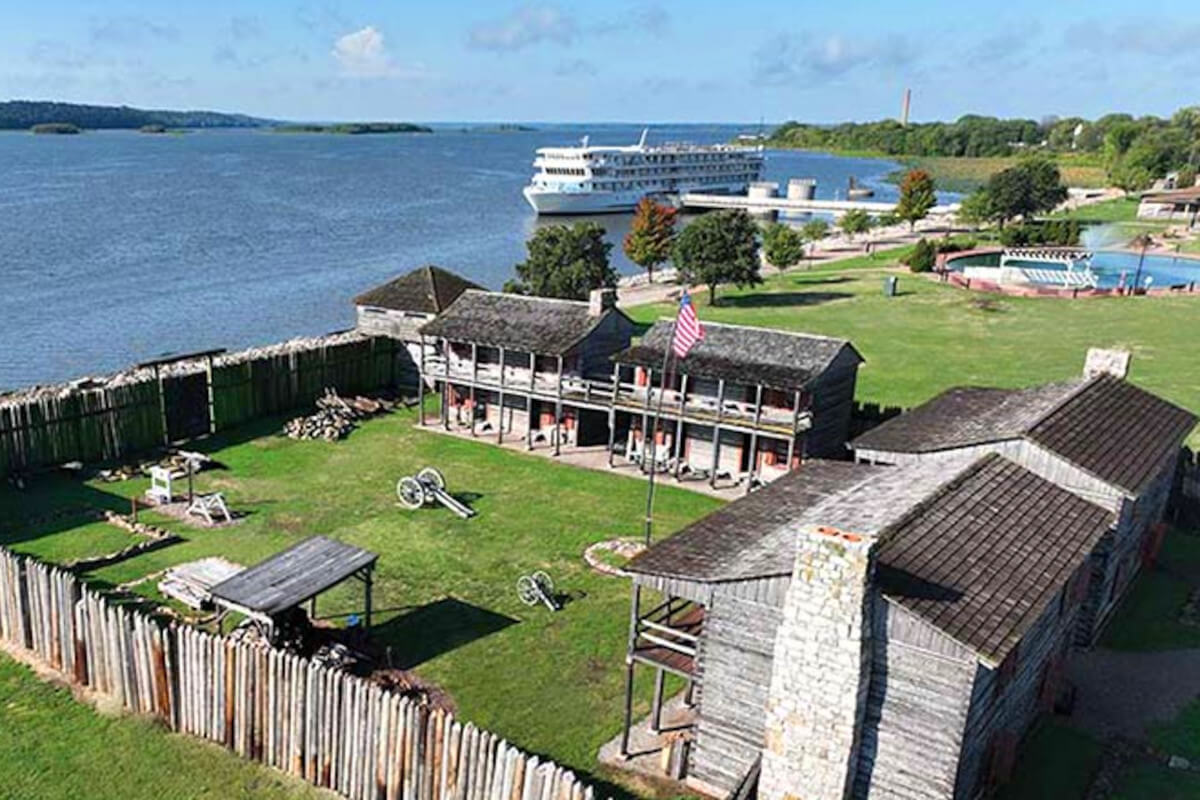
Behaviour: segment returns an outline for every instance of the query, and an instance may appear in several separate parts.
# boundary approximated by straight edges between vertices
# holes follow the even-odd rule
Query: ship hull
[[[528,203],[538,215],[580,215],[614,213],[626,213],[632,211],[643,197],[654,197],[665,201],[673,194],[702,190],[708,193],[721,194],[743,193],[747,188],[745,184],[696,187],[681,187],[671,193],[639,190],[615,192],[594,191],[590,192],[557,192],[538,189],[532,186],[524,187],[523,194]]]

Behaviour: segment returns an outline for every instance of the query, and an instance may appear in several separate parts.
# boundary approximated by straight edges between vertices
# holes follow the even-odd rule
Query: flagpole
[[[673,335],[672,341],[668,341],[665,350],[661,370],[659,396],[651,427],[649,443],[649,460],[650,468],[644,526],[645,544],[649,548],[652,538],[652,518],[655,481],[657,470],[656,456],[657,440],[657,433],[664,400],[667,381],[669,362],[673,352]]]

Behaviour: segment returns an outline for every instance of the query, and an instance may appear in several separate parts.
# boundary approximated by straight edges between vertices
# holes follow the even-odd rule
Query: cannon
[[[434,467],[425,467],[414,476],[403,477],[397,482],[396,493],[401,505],[411,510],[415,510],[434,502],[440,503],[461,518],[468,519],[476,515],[475,511],[446,492],[446,481],[441,472]]]
[[[561,607],[554,595],[554,589],[552,581],[548,574],[543,571],[538,571],[528,575],[521,576],[518,580],[517,585],[518,595],[521,601],[527,605],[532,606],[542,603],[552,611],[558,611]]]

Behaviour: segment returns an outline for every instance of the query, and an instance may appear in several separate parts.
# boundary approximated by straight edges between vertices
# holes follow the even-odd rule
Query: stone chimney
[[[786,596],[782,621],[775,643],[773,672],[766,708],[766,727],[759,791],[761,800],[840,800],[848,796],[853,786],[870,677],[872,624],[869,588],[874,569],[874,536],[843,531],[825,526],[809,526],[800,531],[793,577]]]
[[[615,288],[605,288],[591,290],[589,297],[589,315],[596,317],[601,316],[608,311],[616,307],[616,303],[617,297]]]
[[[1083,376],[1089,379],[1098,375],[1107,373],[1122,379],[1127,377],[1131,361],[1131,353],[1125,350],[1113,349],[1089,348],[1086,357]]]

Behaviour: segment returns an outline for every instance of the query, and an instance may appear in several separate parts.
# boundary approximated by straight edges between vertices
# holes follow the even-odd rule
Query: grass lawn
[[[210,554],[250,565],[311,534],[326,534],[382,554],[375,576],[376,640],[391,647],[395,665],[412,669],[448,690],[462,717],[581,773],[594,773],[596,749],[620,729],[629,602],[629,582],[591,572],[581,558],[587,544],[640,533],[646,486],[636,479],[563,465],[490,445],[416,430],[413,410],[370,421],[341,443],[297,442],[275,435],[277,420],[241,432],[243,441],[218,439],[204,444],[227,469],[204,473],[196,480],[200,491],[223,490],[232,509],[250,513],[241,525],[206,531],[171,521],[155,521],[182,534],[186,541],[94,572],[88,579],[114,585]],[[146,480],[101,485],[45,478],[24,494],[0,490],[0,544],[48,559],[114,550],[102,523],[79,524],[78,516],[48,521],[31,519],[32,509],[99,507],[129,508],[127,497],[144,491]],[[444,471],[451,491],[467,497],[480,516],[464,522],[439,506],[410,512],[395,507],[394,481],[430,464]],[[656,496],[657,531],[662,536],[720,506],[716,499],[663,485]],[[571,599],[560,613],[521,605],[514,590],[518,576],[544,568]],[[361,608],[361,589],[353,582],[320,598],[319,615],[340,618]],[[638,703],[648,710],[651,680],[639,684]]]
[[[1191,592],[1200,580],[1200,535],[1172,531],[1166,538],[1156,567],[1141,573],[1102,637],[1102,646],[1120,650],[1140,651],[1200,647],[1200,628],[1182,624],[1178,617]]]
[[[1010,782],[999,793],[998,800],[1066,800],[1083,797],[1099,764],[1102,748],[1101,742],[1054,719],[1045,719],[1033,730],[1022,744],[1021,758]]]
[[[1200,371],[1196,370],[1194,348],[1186,343],[1200,340],[1200,299],[1193,297],[1143,297],[1078,299],[1004,297],[958,289],[917,276],[900,274],[900,297],[884,298],[881,285],[889,261],[881,255],[877,270],[861,268],[847,271],[832,264],[810,271],[799,269],[769,277],[763,285],[745,290],[721,288],[716,308],[708,306],[707,292],[696,293],[700,319],[777,328],[849,338],[867,360],[859,372],[858,400],[912,407],[948,387],[965,384],[1015,387],[1078,376],[1088,346],[1123,347],[1133,351],[1131,380],[1187,408],[1200,411]],[[659,304],[631,309],[634,319],[646,323],[675,312],[672,304]],[[1192,445],[1200,444],[1200,434],[1192,433]]]
[[[314,800],[334,797],[264,767],[230,756],[220,747],[169,733],[156,724],[138,718],[104,716],[75,701],[69,692],[40,680],[28,669],[0,654],[0,772],[3,776],[2,797],[47,800],[162,800],[166,798],[188,798],[192,800],[231,800],[235,798]]]
[[[1067,218],[1099,223],[1126,222],[1132,222],[1137,220],[1138,199],[1133,197],[1121,197],[1087,205],[1074,209],[1056,212],[1049,216],[1057,218]]]

